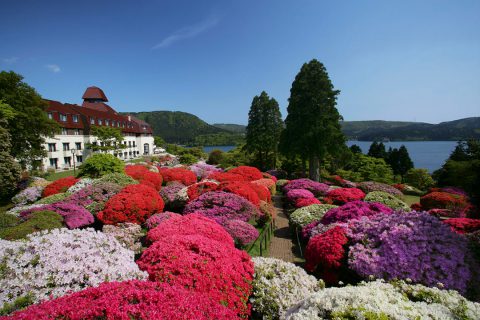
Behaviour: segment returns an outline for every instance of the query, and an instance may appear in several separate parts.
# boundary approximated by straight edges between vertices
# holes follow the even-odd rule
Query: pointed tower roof
[[[108,102],[108,100],[102,89],[99,88],[94,86],[90,86],[92,87],[88,87],[82,97],[82,99],[87,100],[99,100],[104,102]]]

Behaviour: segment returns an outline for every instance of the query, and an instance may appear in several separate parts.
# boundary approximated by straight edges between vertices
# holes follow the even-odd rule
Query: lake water
[[[387,151],[389,147],[398,148],[403,144],[407,148],[410,156],[416,168],[425,168],[432,172],[440,168],[447,159],[456,146],[457,142],[455,141],[398,141],[394,142],[384,142]],[[346,145],[350,146],[356,144],[362,149],[363,153],[367,153],[372,142],[366,141],[348,141]],[[225,152],[231,150],[236,146],[211,146],[209,147],[204,147],[204,151],[208,153],[215,149],[221,150]]]

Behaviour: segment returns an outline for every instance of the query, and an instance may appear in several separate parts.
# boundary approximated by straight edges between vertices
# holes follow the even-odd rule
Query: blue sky
[[[303,63],[315,58],[324,63],[335,87],[341,90],[337,107],[346,120],[368,120],[372,119],[439,122],[480,115],[480,1],[427,1],[367,1],[286,1],[231,1],[227,0],[209,1],[94,1],[4,0],[1,5],[0,34],[0,69],[16,71],[45,98],[79,104],[86,86],[95,85],[103,88],[112,106],[119,111],[177,110],[194,113],[209,123],[218,122],[246,124],[252,98],[264,90],[277,100],[285,117],[291,83]]]

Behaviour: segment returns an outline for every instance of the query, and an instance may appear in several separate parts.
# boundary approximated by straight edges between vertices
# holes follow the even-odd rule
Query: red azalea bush
[[[334,283],[338,281],[338,276],[339,270],[345,257],[345,250],[343,246],[347,244],[348,239],[343,228],[339,226],[337,226],[329,230],[310,239],[306,248],[305,256],[306,260],[305,269],[310,272],[316,271],[320,276],[324,280],[328,283]]]
[[[268,178],[265,178],[257,180],[250,182],[253,184],[255,184],[260,185],[265,187],[269,190],[271,194],[275,194],[276,190],[276,180],[275,180]]]
[[[262,214],[263,219],[261,220],[267,221],[276,219],[277,213],[276,209],[273,204],[264,201],[260,201],[260,210]]]
[[[447,209],[452,211],[452,215],[456,217],[465,217],[470,208],[470,203],[469,205],[468,200],[464,195],[455,194],[444,192],[438,192],[434,191],[420,198],[420,204],[424,210],[437,209]]]
[[[160,191],[163,181],[162,177],[159,173],[153,172],[148,170],[148,168],[142,165],[130,165],[125,167],[125,171],[127,175],[138,181],[142,184],[147,185],[154,188],[158,191]]]
[[[445,223],[449,225],[454,232],[461,234],[471,233],[480,230],[480,220],[478,219],[464,218],[452,218],[442,221]]]
[[[229,172],[214,172],[208,176],[208,179],[216,180],[217,181],[223,183],[221,182],[241,181],[245,181],[245,179],[242,175]]]
[[[233,181],[229,182],[225,182],[220,185],[218,190],[235,194],[242,197],[246,199],[253,204],[258,207],[261,200],[255,190],[251,187],[250,183],[243,181],[238,181],[236,182]]]
[[[55,194],[62,193],[66,192],[68,188],[69,188],[78,182],[81,179],[76,179],[75,177],[72,176],[59,179],[51,183],[46,186],[42,193],[42,197],[47,197]]]
[[[196,291],[207,294],[215,301],[226,306],[242,317],[248,317],[250,310],[248,299],[252,291],[252,282],[254,269],[250,256],[245,252],[228,245],[223,245],[217,241],[198,235],[172,235],[163,237],[143,252],[142,256],[137,262],[141,270],[148,271],[150,281],[166,282],[172,285],[184,287]]]
[[[187,186],[191,185],[197,182],[197,177],[195,173],[187,169],[180,167],[176,168],[159,168],[160,173],[163,177],[164,182],[178,181]]]
[[[260,200],[260,201],[271,202],[271,194],[269,189],[265,186],[257,184],[250,182],[249,185],[257,194]]]
[[[125,168],[125,173],[134,179],[138,181],[140,181],[147,172],[149,172],[148,168],[142,165],[127,165]]]
[[[115,195],[107,201],[103,210],[99,212],[97,216],[100,221],[105,224],[113,224],[129,222],[139,224],[143,224],[145,220],[155,213],[163,211],[164,206],[164,202],[156,190],[146,185],[139,184],[137,185],[129,185],[122,189],[119,193]]]
[[[420,203],[414,203],[409,207],[414,211],[422,211],[422,207]]]
[[[174,216],[165,221],[149,231],[147,234],[147,240],[149,243],[153,243],[163,238],[173,235],[200,235],[210,239],[215,240],[223,244],[232,246],[234,245],[233,240],[229,233],[222,228],[222,226],[215,222],[215,221],[198,214],[189,214],[184,216]]]
[[[304,207],[307,206],[314,204],[321,204],[321,201],[316,198],[298,198],[295,202],[295,207],[298,208]]]
[[[190,201],[194,200],[204,193],[211,191],[215,191],[218,189],[219,185],[216,183],[206,181],[208,182],[201,182],[188,186],[187,190],[187,194]]]
[[[52,300],[33,305],[24,310],[16,312],[9,317],[9,319],[25,320],[36,319],[44,320],[51,319],[156,319],[173,320],[196,319],[206,320],[211,319],[238,319],[234,312],[226,307],[213,301],[208,295],[201,292],[193,291],[177,286],[147,281],[132,280],[121,282],[109,282]]]
[[[331,190],[327,193],[326,199],[328,199],[327,201],[331,202],[335,204],[341,205],[348,202],[354,201],[361,200],[365,197],[365,193],[361,190],[357,188],[339,188]]]
[[[262,172],[262,175],[264,179],[270,179],[274,181],[275,184],[278,180],[278,178],[274,176],[269,173],[265,172]]]
[[[262,172],[258,169],[254,167],[248,166],[240,166],[235,168],[228,171],[228,173],[238,174],[242,176],[247,181],[251,181],[258,180],[263,178],[263,176]]]

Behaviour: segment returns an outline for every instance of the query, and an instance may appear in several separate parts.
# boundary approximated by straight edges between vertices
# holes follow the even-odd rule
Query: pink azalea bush
[[[45,205],[27,210],[20,213],[20,217],[27,217],[33,212],[46,210],[55,212],[63,217],[65,225],[70,229],[78,228],[90,225],[94,222],[94,218],[92,214],[84,208],[78,205],[72,203],[66,202],[58,202],[51,204]]]
[[[302,199],[314,198],[315,197],[313,193],[308,190],[304,189],[291,189],[285,194],[287,201],[288,201],[292,203],[296,203],[297,200]]]
[[[146,220],[145,224],[147,228],[149,230],[154,228],[163,222],[173,217],[178,217],[182,216],[180,214],[168,211],[163,212],[155,214],[151,216]]]
[[[353,219],[358,219],[362,217],[369,217],[378,214],[390,214],[394,211],[392,209],[380,203],[370,202],[357,201],[353,201],[345,204],[339,207],[331,209],[325,214],[321,220],[321,224],[328,224],[338,222],[347,222]]]
[[[321,196],[325,195],[328,191],[330,187],[326,184],[318,182],[308,179],[295,179],[297,180],[292,180],[287,183],[283,188],[283,191],[286,193],[291,190],[296,189],[302,189],[307,190],[311,192],[316,196]]]
[[[231,236],[234,239],[235,243],[241,246],[244,246],[251,243],[257,239],[259,235],[259,231],[252,225],[240,220],[228,220],[223,223],[223,226],[225,229]]]

